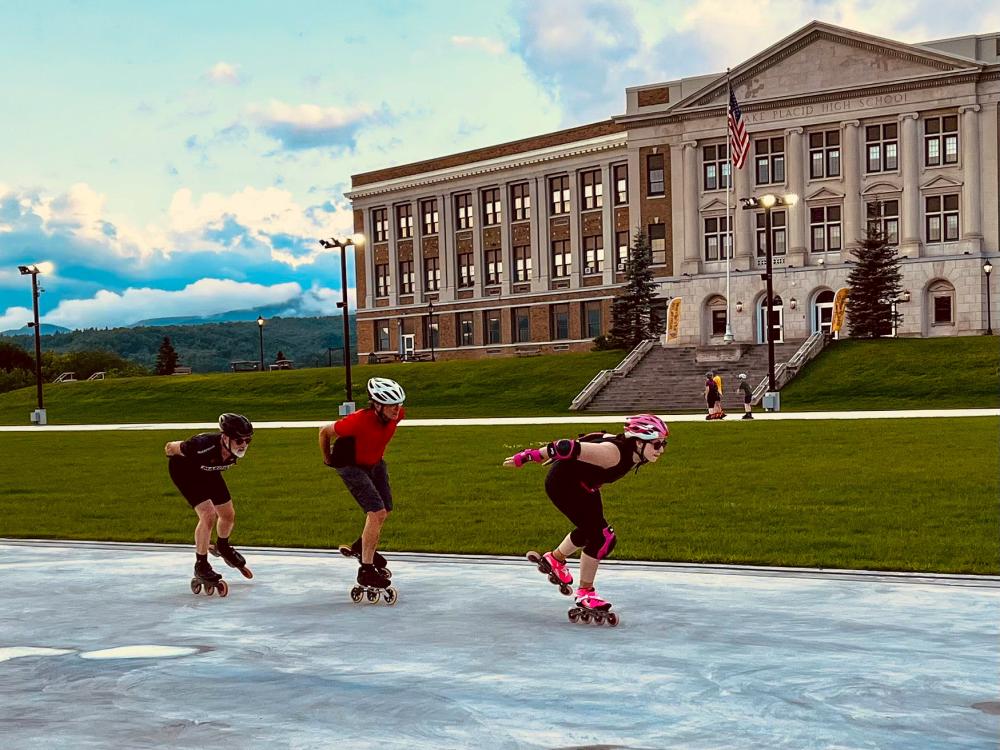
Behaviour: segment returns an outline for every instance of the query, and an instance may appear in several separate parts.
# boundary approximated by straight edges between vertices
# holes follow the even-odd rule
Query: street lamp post
[[[340,412],[341,416],[355,412],[355,404],[352,400],[352,380],[348,297],[346,247],[351,246],[358,247],[363,245],[365,240],[364,235],[359,233],[346,240],[340,240],[335,238],[323,239],[319,241],[324,248],[331,249],[335,247],[340,249],[342,292],[342,301],[337,303],[337,307],[342,310],[345,372],[345,402],[341,405]]]
[[[987,312],[987,328],[986,335],[993,335],[991,320],[991,300],[990,277],[993,267],[988,259],[983,266],[983,270],[986,276],[986,290]]]
[[[39,318],[39,290],[37,276],[41,272],[37,265],[19,266],[19,270],[22,275],[30,275],[32,279],[33,321],[32,325],[34,332],[35,360],[35,367],[37,402],[37,410],[32,420],[40,425],[46,424],[46,417],[44,408],[42,383],[40,329]]]
[[[766,270],[763,278],[766,282],[766,314],[765,327],[768,350],[768,391],[765,395],[765,408],[772,411],[780,411],[779,400],[775,379],[774,329],[773,320],[773,249],[771,211],[775,206],[786,206],[790,208],[797,203],[798,196],[794,194],[780,196],[766,194],[759,197],[745,198],[741,201],[745,210],[763,209],[765,218],[765,244]]]
[[[435,344],[434,309],[433,300],[429,300],[428,325],[428,334],[430,342],[431,356],[432,363],[436,361],[435,354]]]
[[[264,355],[263,336],[263,332],[265,321],[259,314],[257,321],[259,329],[260,351],[260,371],[264,371]]]

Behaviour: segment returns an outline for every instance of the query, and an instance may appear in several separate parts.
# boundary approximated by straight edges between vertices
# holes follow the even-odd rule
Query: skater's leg
[[[217,533],[218,537],[228,539],[234,527],[235,519],[235,510],[231,500],[221,505],[217,505],[215,509],[218,517],[217,524]]]
[[[594,588],[594,583],[599,564],[598,560],[585,552],[581,555],[580,562],[580,588],[591,590]]]
[[[194,509],[198,516],[199,520],[195,530],[195,541],[197,554],[207,556],[213,527],[217,519],[217,515],[214,504],[209,500],[205,500],[197,505]]]
[[[573,534],[579,530],[575,530],[567,535],[557,548],[552,551],[553,556],[561,562],[565,563],[569,557],[573,555],[579,550],[582,545],[578,544],[573,540]]]
[[[366,513],[366,520],[362,536],[362,555],[361,562],[365,565],[371,565],[377,548],[382,528],[388,515],[388,511],[384,509],[380,510]]]

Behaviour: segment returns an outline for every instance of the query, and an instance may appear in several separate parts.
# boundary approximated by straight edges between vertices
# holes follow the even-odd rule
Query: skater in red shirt
[[[642,414],[627,418],[622,435],[595,433],[576,440],[557,440],[540,449],[526,449],[506,459],[503,466],[520,467],[529,462],[553,461],[545,482],[545,490],[554,505],[576,526],[556,548],[532,561],[568,594],[573,580],[566,564],[567,558],[583,547],[580,561],[580,583],[575,593],[577,606],[569,615],[598,611],[606,613],[612,605],[596,595],[594,582],[600,561],[610,555],[616,544],[616,534],[604,517],[600,486],[618,480],[644,464],[656,462],[665,449],[669,431],[667,425],[656,415]],[[614,625],[618,620],[608,615],[609,622]]]
[[[382,527],[393,506],[384,452],[405,412],[403,408],[405,393],[402,387],[391,379],[374,377],[368,381],[369,406],[320,429],[319,442],[324,463],[335,469],[366,515],[362,536],[344,553],[357,557],[361,563],[357,578],[359,586],[381,589],[388,588],[390,575],[385,558],[376,552]]]

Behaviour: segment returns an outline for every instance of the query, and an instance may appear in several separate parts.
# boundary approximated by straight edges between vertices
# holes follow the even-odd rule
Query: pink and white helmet
[[[651,441],[669,438],[669,429],[665,422],[654,414],[639,414],[627,418],[625,422],[624,436],[646,441]]]

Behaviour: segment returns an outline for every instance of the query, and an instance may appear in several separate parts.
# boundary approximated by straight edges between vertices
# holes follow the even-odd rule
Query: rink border
[[[924,573],[915,572],[787,567],[616,560],[605,560],[601,565],[613,568],[704,575],[718,575],[864,581],[870,583],[894,583],[996,589],[1000,590],[1000,575]],[[141,543],[104,541],[0,538],[0,546],[128,551],[139,552],[190,551],[191,544]],[[515,556],[402,552],[387,552],[393,559],[406,562],[478,564],[483,565],[525,565],[524,558]],[[239,548],[251,554],[269,556],[296,555],[341,558],[340,551],[333,549],[271,547],[244,547]]]

